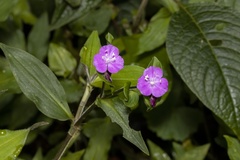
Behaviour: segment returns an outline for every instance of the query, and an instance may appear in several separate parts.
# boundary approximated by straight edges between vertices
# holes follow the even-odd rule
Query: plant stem
[[[54,160],[60,160],[67,149],[70,145],[73,140],[80,134],[80,124],[87,114],[88,113],[93,109],[94,105],[94,103],[91,104],[85,112],[84,110],[85,106],[90,96],[93,89],[89,83],[87,83],[83,96],[80,103],[79,104],[77,112],[70,128],[68,132],[67,136],[63,142],[62,146],[61,147],[55,157]]]
[[[137,30],[142,18],[143,14],[148,2],[148,0],[142,0],[142,1],[140,5],[136,16],[133,22],[133,25],[132,30],[134,34]]]
[[[91,94],[92,90],[93,90],[91,85],[88,83],[87,83],[82,99],[80,103],[79,104],[77,112],[75,116],[74,123],[75,124],[80,118],[87,102]]]

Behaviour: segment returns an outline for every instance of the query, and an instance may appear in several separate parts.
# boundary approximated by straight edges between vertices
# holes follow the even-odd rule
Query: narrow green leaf
[[[57,7],[55,11],[54,10],[54,14],[51,26],[50,25],[50,30],[54,30],[61,27],[61,26],[65,25],[74,20],[84,15],[90,10],[98,5],[101,1],[102,0],[82,0],[80,6],[76,8],[74,8],[67,4],[65,1],[61,0],[56,4]]]
[[[228,153],[230,160],[239,160],[240,158],[240,153],[239,155],[240,151],[240,144],[239,140],[238,140],[235,138],[233,138],[229,136],[226,135],[224,136],[227,142],[228,146]]]
[[[63,47],[57,44],[51,43],[50,44],[48,54],[48,61],[50,69],[56,74],[56,75],[66,77],[70,75],[76,67],[77,63],[76,59],[73,56],[70,52]]]
[[[98,53],[101,46],[100,40],[98,36],[98,32],[97,31],[93,31],[85,43],[80,52],[81,62],[82,63],[88,68],[89,76],[90,76],[89,78],[94,74],[96,73],[96,70],[94,66],[93,65],[93,59],[94,55]]]
[[[158,59],[157,57],[153,57],[149,64],[148,63],[148,67],[153,66],[157,67],[162,68],[162,64],[161,63]]]
[[[240,82],[240,69],[240,41],[239,37],[240,29],[240,13],[234,11],[228,8],[212,5],[195,5],[181,6],[181,9],[179,13],[173,15],[170,25],[168,33],[166,45],[167,45],[167,50],[170,60],[177,71],[188,86],[204,104],[225,122],[237,135],[240,139]]]
[[[83,127],[83,133],[90,139],[84,155],[84,160],[92,160],[99,159],[104,160],[108,159],[108,152],[110,149],[113,136],[120,134],[121,134],[121,130],[116,124],[112,123],[108,117],[107,117],[103,119],[98,118],[92,119],[86,123]]]
[[[171,160],[171,159],[166,152],[165,152],[158,146],[151,141],[149,139],[147,142],[150,150],[150,154],[151,160]]]
[[[13,9],[17,2],[17,0],[10,0],[12,1],[6,0],[0,0],[0,7],[1,5],[0,14],[0,22],[3,21],[5,21],[10,13],[11,13],[12,9]]]
[[[48,41],[49,35],[48,22],[48,18],[47,13],[44,13],[38,20],[35,24],[28,37],[28,43],[27,48],[29,53],[30,53],[42,61],[46,58],[48,47]]]
[[[0,159],[3,160],[12,159],[16,159],[16,158],[20,153],[24,145],[29,132],[29,129],[24,129],[22,130],[11,131],[9,130],[0,130]]]
[[[46,65],[45,65],[39,60],[25,51],[4,45],[5,44],[0,44],[0,46],[3,51],[5,55],[9,61],[13,74],[17,81],[19,86],[24,94],[31,100],[33,101],[41,112],[47,116],[53,118],[60,120],[66,120],[72,118],[73,116],[66,101],[66,98],[64,90],[60,83],[54,75]]]
[[[112,122],[114,122],[116,123],[122,128],[123,132],[123,137],[129,141],[136,146],[146,154],[149,155],[149,152],[144,141],[140,132],[138,131],[133,130],[129,125],[129,119],[128,121],[129,111],[127,107],[126,107],[120,99],[116,98],[112,99],[97,99],[96,104],[98,106],[105,112],[107,116],[111,118]]]
[[[141,75],[143,74],[144,68],[138,66],[130,65],[128,66],[124,66],[124,68],[117,73],[116,74],[112,74],[111,79],[112,77],[112,83],[110,85],[114,87],[114,89],[119,89],[123,87],[126,83],[130,82],[132,87],[137,85],[137,82]],[[99,77],[97,77],[92,83],[91,85],[95,86],[93,87],[97,87],[101,88],[102,87],[102,83],[104,80]],[[130,75],[132,76],[129,76]]]
[[[111,21],[113,10],[113,6],[110,4],[106,3],[104,4],[103,2],[103,4],[98,7],[100,8],[91,11],[81,17],[69,25],[71,29],[72,32],[80,36],[84,36],[88,37],[91,33],[94,30],[98,31],[99,35],[103,33],[105,31],[109,24],[110,19]]]

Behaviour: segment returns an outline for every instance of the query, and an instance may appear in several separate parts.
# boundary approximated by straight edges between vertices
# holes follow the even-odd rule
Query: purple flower
[[[98,53],[94,56],[94,60],[93,63],[96,68],[97,71],[101,73],[109,72],[110,74],[112,73],[116,73],[123,68],[124,64],[124,62],[123,58],[119,55],[119,51],[117,47],[114,46],[109,44],[101,47],[99,53]]]
[[[150,104],[153,106],[157,105],[156,104],[156,99],[162,96],[167,92],[168,88],[168,81],[167,79],[162,77],[163,75],[163,70],[157,67],[151,66],[149,68],[145,69],[143,74],[138,80],[137,89],[145,96],[150,96]]]

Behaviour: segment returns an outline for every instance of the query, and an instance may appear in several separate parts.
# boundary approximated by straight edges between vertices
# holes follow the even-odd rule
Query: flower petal
[[[105,45],[101,47],[99,53],[104,54],[108,54],[112,55],[114,53],[117,57],[119,54],[119,49],[116,47],[110,44],[106,45]]]
[[[163,78],[161,79],[161,83],[160,83],[154,84],[156,85],[152,88],[152,92],[151,90],[153,96],[158,97],[160,97],[164,95],[168,90],[168,83],[167,79]]]
[[[122,69],[124,66],[124,61],[122,57],[120,56],[116,56],[116,60],[108,64],[108,66],[107,70],[111,73],[115,73]]]
[[[142,95],[146,96],[150,96],[151,95],[151,91],[150,84],[149,83],[145,81],[145,76],[143,76],[138,79],[137,87],[139,91],[140,91]]]
[[[94,57],[93,64],[96,68],[97,71],[101,73],[103,73],[107,71],[107,65],[103,59],[102,58],[102,54],[96,54]]]

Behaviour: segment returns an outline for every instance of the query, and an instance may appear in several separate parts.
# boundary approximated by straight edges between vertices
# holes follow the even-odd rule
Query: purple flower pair
[[[150,103],[153,108],[156,104],[156,100],[167,92],[168,88],[168,82],[166,78],[163,78],[163,70],[157,67],[151,66],[149,68],[145,69],[143,74],[138,80],[137,87],[139,91],[140,91],[142,95],[150,97]],[[97,72],[103,73],[106,79],[111,82],[111,75],[112,73],[116,73],[121,70],[124,66],[124,62],[123,58],[119,55],[119,52],[118,48],[114,46],[109,44],[101,47],[99,53],[98,53],[94,56],[94,60],[93,63],[96,68]]]

